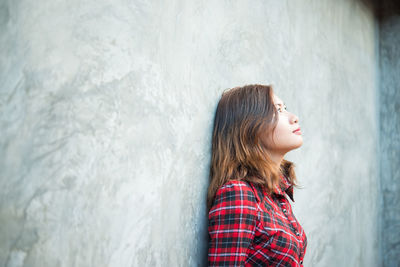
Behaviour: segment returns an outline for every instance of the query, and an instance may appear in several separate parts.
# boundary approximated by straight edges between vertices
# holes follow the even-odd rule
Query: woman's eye
[[[279,112],[282,112],[282,108],[280,106],[278,109]],[[284,109],[287,110],[287,107],[285,105]]]

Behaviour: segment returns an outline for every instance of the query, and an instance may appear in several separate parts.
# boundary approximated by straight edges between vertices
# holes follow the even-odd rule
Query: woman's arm
[[[231,181],[224,185],[217,191],[214,203],[209,213],[209,223],[208,228],[210,239],[208,254],[208,262],[209,266],[243,266],[247,257],[247,250],[253,240],[255,233],[255,229],[257,218],[257,202],[251,187],[244,182],[240,181]]]

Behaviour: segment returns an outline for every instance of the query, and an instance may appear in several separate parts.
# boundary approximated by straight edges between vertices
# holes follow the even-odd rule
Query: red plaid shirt
[[[254,184],[241,181],[230,181],[222,186],[217,192],[213,205],[209,213],[209,224],[208,228],[210,239],[208,253],[208,266],[303,266],[303,259],[306,251],[307,239],[302,227],[293,215],[291,205],[284,192],[293,200],[293,188],[282,174],[283,185],[276,188],[275,193],[270,195]]]

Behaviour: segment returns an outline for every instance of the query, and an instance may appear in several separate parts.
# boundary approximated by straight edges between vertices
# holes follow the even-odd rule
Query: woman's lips
[[[299,127],[298,129],[297,129],[294,131],[292,132],[298,135],[301,135],[301,131]]]

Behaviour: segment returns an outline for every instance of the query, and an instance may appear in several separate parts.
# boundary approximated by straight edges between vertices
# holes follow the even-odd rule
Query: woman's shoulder
[[[251,183],[243,180],[229,180],[229,181],[225,183],[220,187],[223,188],[251,188]]]
[[[227,198],[234,199],[242,199],[248,201],[255,202],[259,202],[259,197],[256,192],[256,186],[252,183],[248,181],[240,180],[230,180],[222,185],[217,192],[217,196],[223,195]]]
[[[225,183],[220,187],[218,191],[223,191],[242,192],[249,192],[249,193],[253,191],[253,187],[252,183],[242,180],[229,180],[229,181]]]
[[[239,214],[248,213],[255,214],[258,209],[258,202],[250,183],[240,180],[230,180],[222,185],[217,191],[211,210],[209,212],[210,216],[214,216],[222,212],[232,214],[241,213]]]

